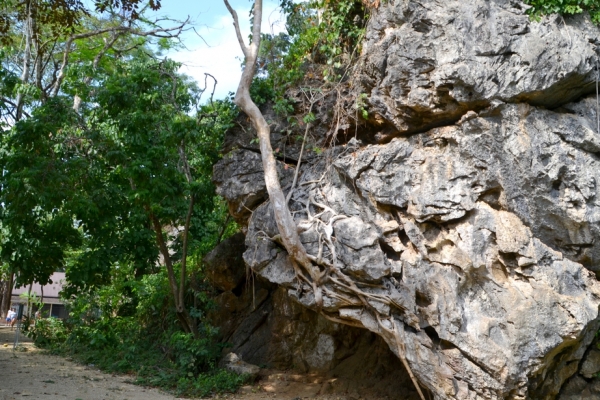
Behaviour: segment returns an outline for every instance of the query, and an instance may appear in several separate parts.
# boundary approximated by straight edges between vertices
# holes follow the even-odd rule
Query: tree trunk
[[[25,40],[25,48],[23,62],[23,68],[21,76],[21,83],[24,84],[28,83],[30,76],[30,67],[31,47],[33,31],[32,5],[30,1],[26,1],[26,10],[27,16],[24,28]],[[22,118],[24,103],[24,97],[23,93],[19,92],[16,101],[16,123]]]
[[[270,127],[259,109],[250,96],[250,87],[255,74],[257,57],[260,46],[262,11],[262,0],[256,0],[254,7],[252,41],[247,47],[244,41],[240,30],[237,13],[230,6],[228,0],[224,1],[234,20],[234,25],[239,43],[245,56],[245,67],[235,96],[234,103],[239,106],[242,111],[247,114],[257,132],[265,177],[265,183],[283,246],[294,261],[300,264],[311,276],[316,303],[319,308],[323,302],[319,283],[320,279],[318,270],[309,259],[307,252],[300,240],[295,222],[289,210],[285,196],[281,187],[276,167],[276,162],[270,140]]]
[[[6,318],[6,315],[10,307],[12,295],[13,283],[14,277],[14,273],[9,273],[8,279],[5,283],[5,289],[2,297],[2,301],[0,307],[0,313],[3,319]]]
[[[171,290],[175,304],[177,318],[180,322],[185,332],[191,333],[197,338],[198,334],[196,324],[189,314],[183,302],[183,293],[180,293],[179,287],[177,283],[173,266],[166,242],[165,242],[160,222],[154,214],[150,213],[150,218],[156,235],[156,239],[160,252],[163,257]],[[182,282],[181,289],[183,291],[185,287],[184,282]]]

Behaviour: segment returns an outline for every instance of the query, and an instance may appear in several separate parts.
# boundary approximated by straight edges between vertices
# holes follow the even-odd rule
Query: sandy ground
[[[20,335],[20,345],[17,350],[13,350],[15,331],[11,331],[9,327],[0,326],[0,400],[38,399],[46,400],[174,400],[178,398],[155,389],[138,386],[128,383],[131,377],[114,375],[103,373],[93,367],[80,365],[61,357],[50,355],[36,348],[27,337]],[[360,399],[379,400],[387,399],[359,393],[350,389],[349,383],[316,375],[264,370],[259,381],[252,385],[244,386],[238,393],[218,395],[213,399],[248,400],[273,399],[286,400],[314,399],[319,400],[356,400]]]
[[[36,348],[27,337],[20,335],[20,345],[15,352],[13,348],[15,332],[6,327],[0,327],[0,400],[34,399],[47,400],[158,400],[172,400],[177,398],[156,390],[125,383],[128,377],[118,376],[102,373],[95,369],[73,363],[63,358],[47,354]]]

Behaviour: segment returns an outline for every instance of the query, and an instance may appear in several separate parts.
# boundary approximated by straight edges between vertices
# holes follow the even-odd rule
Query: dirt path
[[[38,399],[43,400],[174,400],[178,398],[155,389],[142,387],[127,383],[130,377],[103,373],[93,367],[80,365],[61,357],[50,355],[36,348],[27,337],[20,335],[21,351],[13,351],[15,332],[4,326],[0,326],[0,400]],[[253,385],[244,386],[237,394],[216,395],[213,399],[248,400],[259,400],[266,399],[289,400],[311,399],[318,400],[356,400],[360,399],[381,400],[388,398],[358,392],[349,388],[348,382],[316,375],[264,370],[259,381]]]
[[[52,400],[172,400],[177,398],[156,390],[133,385],[124,382],[129,378],[102,373],[96,369],[76,364],[60,357],[47,354],[36,348],[27,338],[20,334],[20,340],[23,351],[13,351],[14,332],[6,327],[0,327],[0,400],[37,399]]]

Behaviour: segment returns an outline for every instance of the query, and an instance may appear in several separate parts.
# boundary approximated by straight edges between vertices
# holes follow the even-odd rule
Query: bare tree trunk
[[[255,0],[252,38],[252,42],[247,46],[244,41],[240,30],[237,14],[230,5],[228,0],[224,1],[234,20],[234,25],[239,43],[245,56],[245,66],[235,97],[234,101],[248,116],[257,132],[265,177],[265,183],[278,228],[282,243],[294,262],[298,263],[310,274],[316,303],[319,308],[322,304],[322,298],[320,286],[320,273],[311,261],[303,245],[300,240],[295,222],[290,212],[281,186],[276,167],[276,162],[270,140],[270,127],[258,107],[251,99],[249,90],[255,74],[256,64],[261,37],[262,0]]]
[[[14,273],[9,273],[8,279],[5,283],[5,289],[2,298],[2,302],[0,306],[0,313],[2,318],[6,318],[6,315],[10,307],[12,295],[13,283],[14,277]]]
[[[167,271],[168,278],[175,304],[177,318],[178,318],[183,328],[188,333],[192,333],[196,338],[198,335],[197,328],[193,320],[189,314],[183,302],[183,293],[180,292],[177,282],[171,258],[162,231],[162,227],[158,219],[154,214],[150,214],[150,218],[155,231],[157,243],[165,264]],[[181,286],[183,291],[184,286],[185,287],[183,282]]]
[[[250,119],[257,132],[265,177],[265,183],[278,228],[281,241],[291,258],[297,273],[297,262],[310,276],[316,305],[322,312],[322,301],[321,284],[323,279],[327,279],[326,273],[321,273],[318,267],[314,265],[300,240],[295,222],[288,207],[286,198],[283,193],[277,172],[275,159],[270,141],[270,128],[260,110],[251,99],[249,89],[255,74],[256,64],[261,37],[262,0],[255,0],[252,36],[252,42],[247,46],[244,41],[240,30],[237,13],[232,8],[227,0],[223,0],[234,20],[234,25],[239,43],[245,57],[245,67],[236,94],[234,101]],[[400,339],[396,336],[395,340],[399,357],[405,366],[422,400],[425,398],[413,373],[403,353]],[[364,298],[359,295],[359,297],[366,308],[372,307]],[[359,294],[360,290],[352,283],[352,290]]]
[[[31,49],[33,30],[32,6],[32,1],[28,0],[26,3],[26,8],[27,18],[25,24],[25,48],[23,60],[23,68],[21,76],[21,83],[25,84],[29,81],[30,75],[30,65]],[[24,96],[21,92],[17,94],[16,105],[16,123],[22,118],[24,103]]]
[[[31,295],[32,287],[33,283],[30,283],[28,290],[27,303],[27,315],[30,319],[31,315]]]
[[[185,310],[185,303],[184,299],[185,289],[185,281],[187,274],[187,262],[189,234],[195,201],[194,193],[191,193],[189,201],[188,208],[184,225],[183,238],[183,243],[181,264],[179,288],[179,305]],[[183,160],[183,167],[184,173],[189,184],[193,183],[193,179],[189,165],[185,149],[185,143],[182,143],[179,147],[180,158]],[[195,321],[191,320],[195,330]]]

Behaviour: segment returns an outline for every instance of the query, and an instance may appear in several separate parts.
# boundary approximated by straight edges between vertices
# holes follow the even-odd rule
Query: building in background
[[[25,308],[24,315],[33,315],[37,310],[32,307],[31,314],[27,308],[28,299],[22,294],[27,295],[28,293],[35,294],[39,300],[43,303],[42,312],[42,317],[54,317],[63,319],[67,317],[67,313],[64,305],[59,296],[61,290],[65,281],[65,272],[55,272],[51,277],[52,283],[42,286],[38,283],[31,284],[31,292],[29,292],[30,287],[29,285],[22,287],[13,289],[11,303],[11,307],[18,308],[18,304],[24,304]]]

